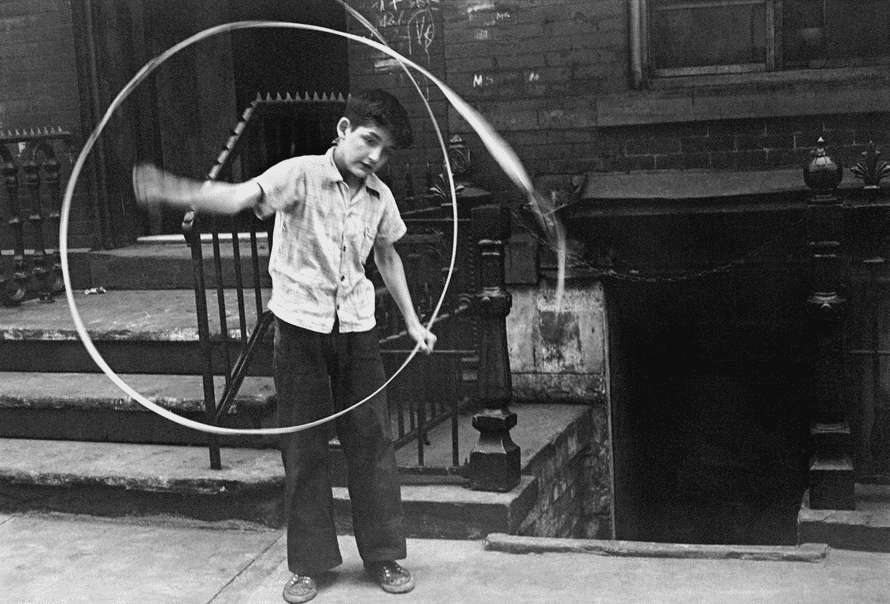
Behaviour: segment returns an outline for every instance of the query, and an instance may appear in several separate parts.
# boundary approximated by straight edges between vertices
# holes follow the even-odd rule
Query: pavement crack
[[[206,604],[211,604],[224,601],[224,593],[228,590],[240,579],[251,571],[282,539],[286,539],[286,532],[281,534],[278,538],[271,540],[269,544],[255,555],[251,561],[242,568],[228,581],[208,600]],[[273,568],[267,569],[265,575],[273,571],[277,564]]]

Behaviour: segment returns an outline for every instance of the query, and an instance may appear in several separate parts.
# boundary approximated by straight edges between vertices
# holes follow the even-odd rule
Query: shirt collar
[[[334,161],[333,154],[335,146],[331,146],[325,154],[328,171],[327,177],[333,182],[343,182],[344,180]],[[382,182],[376,174],[372,174],[365,178],[364,184],[367,189],[372,192],[378,197],[380,196],[381,186]]]

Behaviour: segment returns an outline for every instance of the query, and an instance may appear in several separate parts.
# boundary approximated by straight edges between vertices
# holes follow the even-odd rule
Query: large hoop
[[[335,35],[376,48],[394,58],[404,67],[409,66],[423,74],[444,91],[445,86],[426,70],[387,46],[359,36],[323,27],[299,23],[272,21],[241,21],[221,25],[206,29],[180,42],[146,64],[117,95],[84,145],[72,169],[63,200],[60,215],[59,246],[66,297],[78,335],[91,357],[111,381],[145,408],[177,424],[204,432],[225,435],[279,435],[303,431],[330,421],[351,411],[377,395],[402,371],[418,352],[419,344],[415,347],[399,368],[376,390],[363,399],[340,411],[315,421],[293,426],[259,429],[233,429],[198,422],[179,416],[149,400],[131,387],[108,365],[93,343],[81,319],[73,294],[68,263],[68,230],[73,193],[87,157],[113,114],[147,76],[176,53],[202,40],[225,32],[256,28],[302,29]],[[453,223],[452,254],[448,272],[441,295],[428,322],[427,328],[431,329],[440,311],[453,274],[458,237],[456,193],[445,143],[426,98],[422,98],[432,119],[443,153],[446,174],[452,201]]]

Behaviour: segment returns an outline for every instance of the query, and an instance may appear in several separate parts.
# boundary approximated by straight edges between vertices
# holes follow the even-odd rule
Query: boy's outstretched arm
[[[383,279],[384,283],[396,302],[404,318],[409,335],[420,344],[420,351],[427,354],[431,353],[438,337],[422,325],[414,309],[407,284],[401,259],[393,244],[385,241],[377,241],[374,245],[374,256],[376,265]]]
[[[245,209],[255,207],[262,199],[262,190],[256,182],[235,183],[235,184],[216,181],[199,181],[174,175],[149,164],[140,164],[133,169],[133,185],[137,203],[142,206],[167,205],[185,210],[192,209],[203,212],[233,215]]]

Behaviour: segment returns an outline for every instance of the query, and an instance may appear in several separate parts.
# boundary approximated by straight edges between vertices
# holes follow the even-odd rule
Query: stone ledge
[[[872,485],[856,484],[856,510],[819,510],[809,508],[809,492],[805,492],[798,516],[798,543],[823,542],[834,548],[865,551],[890,552],[890,485]]]
[[[0,381],[4,385],[0,391],[0,409],[58,409],[136,411],[145,411],[144,407],[122,391],[103,374],[61,373],[0,372]],[[177,375],[126,374],[119,376],[135,390],[153,402],[167,409],[178,412],[200,413],[204,411],[203,377],[199,375]],[[274,393],[273,378],[255,377],[249,376],[245,379],[228,413],[235,413],[242,409],[269,411]],[[214,378],[216,389],[216,401],[220,399],[224,386],[224,378],[218,376]]]
[[[633,541],[583,540],[515,536],[504,534],[489,534],[484,545],[486,550],[517,554],[542,553],[579,553],[623,557],[679,558],[694,559],[732,559],[766,561],[805,562],[822,562],[827,557],[828,545],[810,543],[800,546],[717,545],[639,542]]]
[[[534,477],[522,476],[520,484],[510,492],[503,493],[478,491],[456,485],[402,485],[402,502],[409,537],[419,537],[453,539],[483,539],[486,535],[496,531],[515,532],[537,498],[537,482]],[[346,488],[336,486],[333,490],[339,533],[352,533],[348,493]]]
[[[210,470],[207,447],[198,447],[21,439],[0,439],[0,482],[11,484],[56,487],[102,486],[138,491],[210,495],[269,488],[283,487],[284,477],[279,451],[232,448],[222,449],[222,470]]]

